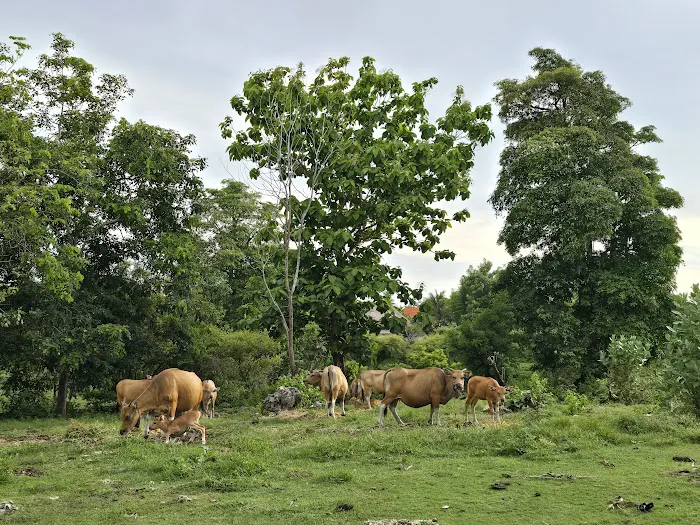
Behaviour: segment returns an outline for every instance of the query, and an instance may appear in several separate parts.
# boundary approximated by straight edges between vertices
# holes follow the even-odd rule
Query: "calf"
[[[367,408],[367,404],[362,400],[353,397],[350,401],[352,405],[356,408],[360,408],[365,409]],[[371,408],[374,408],[380,404],[380,400],[376,399],[373,399],[369,402],[371,402]]]
[[[170,441],[170,436],[178,436],[183,434],[190,429],[194,429],[200,432],[202,440],[202,444],[206,445],[206,428],[198,423],[203,413],[198,410],[189,410],[171,421],[164,417],[160,418],[150,427],[155,430],[161,430],[166,436],[166,443]]]
[[[467,387],[467,398],[465,407],[467,411],[467,420],[469,420],[469,412],[470,408],[474,419],[474,423],[477,424],[475,407],[479,400],[486,400],[494,422],[500,423],[500,407],[505,398],[506,392],[506,388],[499,385],[495,379],[488,377],[478,376],[474,376],[469,379]]]

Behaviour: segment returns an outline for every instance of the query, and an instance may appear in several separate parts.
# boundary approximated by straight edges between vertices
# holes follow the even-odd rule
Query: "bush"
[[[202,379],[213,379],[219,388],[217,403],[232,406],[250,405],[257,404],[269,391],[274,374],[282,362],[281,347],[264,332],[240,331],[236,333],[213,328],[205,337],[201,374]]]
[[[539,409],[543,408],[551,402],[554,397],[549,389],[547,379],[540,376],[537,372],[533,372],[530,377],[524,389],[516,387],[513,391],[506,396],[506,407],[511,410],[517,411],[527,408]]]
[[[378,368],[390,363],[402,362],[406,360],[409,346],[405,339],[399,335],[391,334],[373,336],[370,338],[371,358],[372,367]]]
[[[345,373],[348,383],[348,384],[360,375],[360,365],[357,361],[350,359],[346,359],[345,364]]]
[[[651,347],[650,343],[634,335],[612,336],[607,352],[601,352],[600,361],[607,369],[607,376],[611,397],[624,403],[629,404],[647,401],[649,390],[643,367],[651,357]]]
[[[305,374],[298,374],[292,377],[288,374],[278,378],[274,385],[273,391],[281,386],[297,388],[300,392],[302,397],[301,402],[301,407],[309,407],[316,401],[324,402],[324,398],[320,389],[305,383],[304,384]]]
[[[580,394],[572,390],[568,390],[565,394],[564,398],[564,402],[566,407],[567,412],[572,415],[576,414],[580,414],[586,411],[589,407],[589,400],[585,394]]]
[[[332,362],[332,357],[326,341],[322,335],[319,327],[316,323],[310,322],[305,325],[301,332],[295,335],[294,342],[295,361],[298,369],[307,371],[324,367],[327,363]]]
[[[664,354],[663,367],[667,379],[666,384],[672,395],[692,409],[695,413],[700,415],[700,306],[697,301],[700,292],[698,285],[694,285],[692,295],[677,302],[677,309],[674,313],[675,319],[666,337],[667,342]]]

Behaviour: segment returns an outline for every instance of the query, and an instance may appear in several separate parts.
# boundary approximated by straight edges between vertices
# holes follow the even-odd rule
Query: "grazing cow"
[[[370,400],[372,392],[379,394],[384,394],[384,377],[387,371],[383,370],[367,370],[360,375],[353,383],[354,387],[351,386],[351,396],[360,400],[364,400],[368,408],[372,407]]]
[[[474,419],[474,423],[477,424],[475,407],[479,400],[486,400],[488,403],[488,407],[494,422],[500,423],[500,407],[505,399],[507,388],[502,386],[493,378],[481,376],[474,376],[469,379],[467,387],[467,399],[465,408],[467,411],[467,420],[469,420],[469,412],[470,408]]]
[[[122,425],[120,435],[131,431],[140,417],[144,413],[146,422],[144,430],[144,437],[148,437],[149,426],[151,413],[167,413],[171,422],[175,417],[176,411],[183,412],[197,408],[201,402],[202,396],[202,383],[199,377],[192,372],[183,371],[175,368],[171,368],[163,371],[156,375],[144,391],[128,403],[123,400],[122,405],[121,417]]]
[[[121,413],[124,403],[128,404],[146,389],[150,383],[151,376],[146,376],[146,379],[139,380],[125,379],[118,382],[116,386],[117,408]],[[138,428],[140,425],[140,420],[134,425]]]
[[[173,420],[163,417],[159,419],[153,424],[152,429],[162,431],[166,437],[166,443],[170,441],[170,436],[178,436],[183,434],[187,431],[191,429],[199,431],[202,439],[202,444],[206,446],[206,428],[198,423],[203,413],[198,410],[190,410],[185,412]]]
[[[218,389],[215,384],[212,380],[206,380],[202,382],[203,387],[202,406],[205,414],[212,419],[214,416],[214,408],[217,396]]]
[[[315,386],[320,386],[326,400],[326,406],[329,416],[336,417],[335,412],[335,404],[337,399],[341,399],[341,412],[344,417],[346,414],[344,404],[348,389],[347,379],[340,368],[334,365],[330,365],[322,370],[313,370],[304,381],[308,384]]]
[[[386,411],[390,410],[399,424],[405,425],[396,412],[396,406],[399,400],[410,407],[417,408],[430,405],[431,409],[428,423],[432,424],[434,412],[436,416],[436,425],[440,424],[439,413],[441,404],[445,404],[454,397],[460,396],[464,390],[464,383],[465,371],[461,370],[447,371],[437,368],[413,369],[395,368],[388,371],[384,378],[384,385],[385,395],[379,407],[378,424],[383,427],[383,419]]]

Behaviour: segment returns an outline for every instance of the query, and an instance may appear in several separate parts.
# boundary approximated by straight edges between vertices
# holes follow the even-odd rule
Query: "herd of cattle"
[[[345,400],[348,395],[355,406],[371,408],[379,404],[378,422],[382,427],[384,417],[389,409],[399,424],[404,424],[395,409],[399,401],[412,408],[431,406],[429,424],[440,424],[440,407],[453,398],[466,396],[466,404],[476,424],[475,406],[479,400],[486,400],[494,422],[500,422],[500,409],[508,389],[502,386],[494,378],[473,375],[465,370],[444,370],[439,368],[374,370],[365,371],[348,386],[347,378],[339,367],[332,365],[320,370],[313,370],[304,381],[320,388],[326,400],[326,407],[329,416],[336,417],[335,406],[338,400],[341,404],[341,413],[345,416]],[[212,380],[202,381],[195,373],[172,368],[160,372],[155,376],[140,380],[125,379],[116,384],[117,402],[122,423],[120,434],[127,434],[143,423],[144,437],[148,437],[150,429],[164,433],[166,441],[191,429],[200,433],[202,444],[206,444],[206,428],[198,422],[203,414],[199,409],[201,404],[203,410],[210,418],[214,416],[214,410],[218,389]],[[372,392],[384,396],[381,401],[371,399]]]

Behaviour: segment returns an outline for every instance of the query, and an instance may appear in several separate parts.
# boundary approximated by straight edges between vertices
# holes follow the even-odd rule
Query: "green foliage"
[[[453,320],[453,316],[450,306],[450,300],[444,292],[435,291],[419,304],[419,312],[415,317],[413,321],[422,328],[425,333],[430,334],[441,327],[445,327],[451,324]]]
[[[513,410],[521,410],[526,408],[543,409],[553,401],[554,397],[549,388],[547,379],[540,376],[537,372],[533,372],[527,382],[523,387],[517,387],[506,396],[506,406]]]
[[[509,79],[499,81],[496,100],[508,143],[501,155],[499,180],[490,200],[496,212],[506,217],[499,239],[513,257],[503,280],[516,303],[516,311],[533,343],[537,365],[554,373],[561,385],[573,385],[590,373],[602,375],[598,355],[607,349],[611,336],[618,333],[652,334],[652,344],[657,346],[670,317],[676,267],[680,261],[679,233],[675,219],[667,211],[682,206],[682,199],[676,191],[663,186],[656,160],[637,151],[638,146],[660,141],[651,125],[636,129],[619,116],[632,102],[612,90],[601,71],[588,72],[550,49],[535,48],[531,52],[534,75],[521,80]]]
[[[290,235],[301,242],[295,254],[301,257],[303,296],[299,298],[321,328],[335,357],[346,354],[362,361],[367,350],[366,332],[378,333],[379,325],[365,313],[376,305],[380,312],[390,311],[392,295],[407,305],[420,297],[420,291],[412,290],[402,278],[402,269],[382,263],[382,256],[404,246],[423,253],[434,251],[435,259],[454,258],[452,252],[434,249],[452,221],[462,222],[469,215],[464,209],[451,215],[437,203],[468,197],[474,151],[493,137],[488,125],[491,114],[489,105],[473,108],[458,87],[453,102],[442,117],[430,122],[424,100],[437,79],[414,82],[410,91],[405,90],[398,75],[390,70],[377,71],[373,58],[364,58],[356,79],[347,72],[349,58],[331,59],[309,83],[302,65],[295,70],[284,67],[253,73],[244,85],[242,96],[232,97],[232,109],[246,119],[246,126],[234,134],[232,117],[227,117],[221,125],[223,138],[233,139],[228,148],[230,159],[251,162],[253,178],[269,175],[286,188],[309,186],[315,197],[284,193],[282,228],[291,234],[279,236],[288,248]],[[289,298],[288,279],[277,278],[274,285],[286,287],[283,296]]]
[[[448,356],[449,346],[448,332],[443,329],[436,333],[421,338],[411,343],[406,359],[408,365],[413,368],[425,368],[429,367],[448,368],[462,368],[459,364],[450,361]]]
[[[306,374],[298,374],[294,376],[287,374],[279,377],[276,381],[273,390],[281,386],[298,388],[302,396],[301,405],[303,407],[310,407],[315,402],[324,402],[324,398],[321,390],[317,387],[312,386],[304,382]]]
[[[459,287],[452,293],[451,302],[453,314],[458,323],[457,328],[449,333],[450,356],[461,361],[477,375],[487,375],[492,372],[486,359],[497,352],[502,356],[504,366],[509,370],[523,354],[524,341],[516,319],[512,301],[507,291],[501,289],[500,282],[502,270],[493,270],[491,261],[484,261],[476,268],[470,266],[465,275],[461,277]]]
[[[314,321],[306,324],[302,330],[296,335],[294,340],[295,346],[295,357],[298,368],[303,371],[308,371],[325,367],[333,361],[325,339],[321,333],[319,326]]]
[[[279,345],[265,333],[248,331],[228,332],[218,329],[211,329],[205,336],[201,369],[202,379],[212,379],[220,389],[217,403],[231,406],[250,405],[258,403],[268,392],[282,361]]]
[[[646,364],[651,355],[651,347],[650,343],[636,336],[618,335],[612,337],[607,352],[602,352],[600,358],[601,363],[606,367],[608,384],[612,398],[627,404],[649,401],[650,385],[648,374],[644,373]]]
[[[387,334],[385,335],[375,335],[370,337],[371,359],[371,366],[374,368],[385,368],[387,364],[405,362],[409,348],[407,341],[399,335],[393,334]]]
[[[700,414],[700,306],[698,302],[700,295],[700,289],[696,283],[690,296],[683,296],[678,299],[674,313],[674,320],[666,335],[666,345],[664,349],[663,360],[667,380],[664,386],[680,401],[690,407],[696,414]]]
[[[345,362],[345,374],[349,385],[349,383],[360,375],[360,366],[359,362],[348,358]]]
[[[572,390],[566,390],[564,397],[564,401],[566,412],[572,415],[581,414],[588,410],[590,403],[586,395],[578,393]]]

